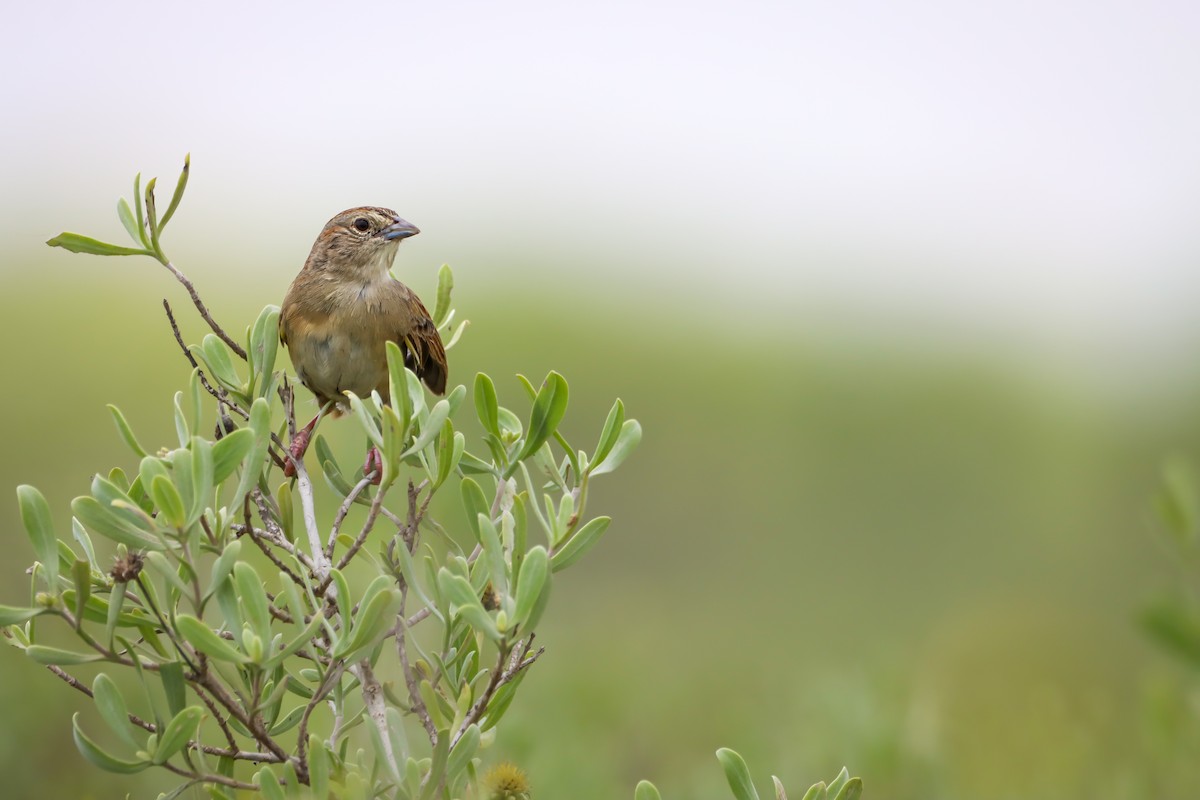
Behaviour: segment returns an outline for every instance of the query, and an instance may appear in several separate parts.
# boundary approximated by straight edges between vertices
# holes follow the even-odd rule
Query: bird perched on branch
[[[295,278],[281,306],[280,339],[288,348],[299,381],[315,395],[321,410],[294,438],[290,450],[294,459],[302,458],[316,424],[324,414],[338,415],[348,402],[342,392],[350,391],[363,398],[377,390],[385,402],[391,399],[385,342],[394,341],[400,346],[406,366],[435,394],[444,394],[448,375],[445,350],[433,319],[415,293],[389,274],[400,241],[420,231],[388,208],[360,207],[337,214],[324,226],[299,274]],[[372,447],[363,474],[379,466],[378,454]],[[288,463],[285,474],[294,474],[294,464]]]

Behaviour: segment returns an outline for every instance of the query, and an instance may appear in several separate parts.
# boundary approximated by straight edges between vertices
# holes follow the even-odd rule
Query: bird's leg
[[[294,477],[296,473],[295,462],[303,459],[310,442],[313,431],[320,420],[333,404],[326,404],[318,412],[310,422],[296,433],[289,447],[290,458],[284,466],[284,476],[288,478]]]
[[[383,466],[381,455],[377,447],[371,446],[368,451],[366,457],[363,467],[363,473],[364,477],[371,476],[371,483],[378,486],[381,482]]]

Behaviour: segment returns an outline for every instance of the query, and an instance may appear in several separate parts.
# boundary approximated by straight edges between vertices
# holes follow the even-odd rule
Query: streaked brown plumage
[[[385,345],[388,340],[399,343],[407,365],[435,394],[444,394],[448,375],[445,348],[428,312],[415,293],[389,274],[400,241],[420,231],[387,208],[362,207],[347,210],[332,218],[321,231],[303,267],[292,284],[281,306],[280,339],[288,348],[299,380],[315,395],[321,407],[346,405],[345,390],[366,398],[374,389],[386,402],[390,395]],[[298,435],[292,453],[301,457],[316,419]]]

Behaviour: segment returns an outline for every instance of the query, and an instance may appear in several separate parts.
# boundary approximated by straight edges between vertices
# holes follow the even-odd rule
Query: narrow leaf
[[[129,424],[122,413],[115,405],[109,404],[107,407],[113,417],[119,433],[126,444],[136,455],[142,458],[146,457],[147,453],[137,440]]]
[[[612,472],[619,467],[640,443],[642,436],[642,430],[640,424],[635,420],[626,420],[622,425],[620,434],[615,444],[604,460],[589,469],[589,473],[594,476]]]
[[[70,232],[64,232],[46,242],[50,247],[60,247],[74,253],[89,254],[107,256],[141,255],[154,255],[153,251],[145,249],[120,246]]]
[[[160,734],[157,745],[152,758],[152,762],[157,765],[165,764],[169,759],[183,748],[195,736],[204,713],[203,708],[199,706],[191,706],[176,714]]]
[[[611,522],[611,517],[601,516],[592,519],[576,531],[566,543],[553,554],[551,561],[553,571],[557,572],[568,567],[580,559],[599,539]]]
[[[747,766],[741,756],[733,750],[726,748],[721,748],[715,752],[725,772],[728,783],[736,800],[760,800],[751,778]]]
[[[249,663],[249,659],[230,644],[219,636],[201,620],[186,614],[181,614],[176,617],[176,626],[180,634],[196,649],[215,659],[243,665]]]
[[[126,704],[115,682],[106,673],[100,673],[95,677],[92,688],[94,700],[102,719],[117,736],[133,750],[141,749],[143,745],[135,738],[134,727],[129,718]]]
[[[78,750],[84,758],[94,765],[106,771],[121,774],[132,774],[142,771],[150,766],[150,762],[146,761],[131,762],[118,759],[102,749],[84,734],[79,725],[78,712],[72,717],[73,737]]]
[[[57,538],[54,531],[47,502],[39,490],[29,485],[21,485],[17,488],[20,516],[37,558],[44,566],[46,583],[51,592],[57,592],[57,579],[59,568],[59,560]]]

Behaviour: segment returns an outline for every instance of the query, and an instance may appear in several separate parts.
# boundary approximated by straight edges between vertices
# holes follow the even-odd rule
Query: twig
[[[193,750],[200,750],[209,755],[256,762],[276,763],[280,761],[273,753],[243,751],[238,748],[236,742],[232,741],[229,749],[219,748],[189,740],[187,747]],[[56,665],[46,665],[47,669],[66,683],[89,697],[94,699],[94,694],[90,688]],[[130,722],[150,733],[157,733],[157,726],[131,713],[126,713]],[[198,690],[197,692],[207,704],[209,702]]]
[[[203,774],[188,771],[173,765],[165,761],[161,766],[178,775],[191,779],[196,782],[207,783],[215,783],[237,789],[258,791],[259,786],[251,784],[218,774]]]
[[[206,376],[184,341],[168,300],[164,298],[163,303],[174,337],[185,357],[194,369],[200,369],[199,376],[203,388],[218,401],[218,409],[229,408],[237,413],[244,419],[249,420],[248,412],[230,401],[226,392],[223,387],[215,388],[211,385]]]
[[[481,696],[469,709],[463,721],[451,740],[450,749],[454,747],[472,724],[478,722],[495,692],[502,686],[509,682],[520,672],[536,661],[544,653],[544,648],[540,648],[532,656],[525,658],[535,637],[533,634],[513,647],[511,653],[501,649],[489,683]]]
[[[416,714],[427,734],[432,744],[436,746],[438,739],[438,733],[419,691],[419,683],[409,663],[406,650],[406,626],[403,614],[403,600],[401,606],[401,613],[397,618],[395,633],[397,653],[408,692],[412,710]],[[402,589],[402,593],[406,597],[407,589]]]
[[[386,715],[386,704],[384,700],[383,691],[371,668],[369,659],[364,659],[349,669],[360,681],[364,705],[380,736],[385,754],[393,775],[399,775],[400,771],[397,759],[392,747]]]
[[[371,485],[373,479],[369,476],[364,476],[352,489],[346,497],[335,516],[330,534],[326,544],[325,554],[327,558],[331,558],[333,553],[336,538],[345,519],[358,496]]]
[[[191,281],[177,268],[170,261],[164,261],[164,265],[187,290],[194,304],[201,316],[208,324],[214,333],[219,337],[243,360],[248,360],[246,351],[216,323],[207,308],[198,295]]]
[[[197,686],[193,686],[193,690],[201,699],[209,709],[221,730],[225,736],[231,750],[237,751],[238,747],[237,742],[224,717],[215,703],[208,695]]]

